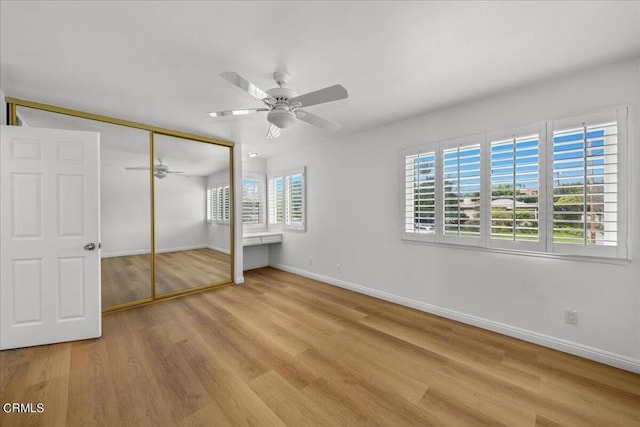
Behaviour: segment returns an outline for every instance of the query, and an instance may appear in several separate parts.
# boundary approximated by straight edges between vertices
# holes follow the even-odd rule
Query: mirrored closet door
[[[30,108],[29,101],[21,101],[28,105],[16,104],[17,124],[23,126],[100,132],[100,164],[101,284],[103,311],[109,311],[201,289],[232,283],[233,257],[230,166],[232,161],[232,143],[219,142],[202,137],[184,138],[180,133],[121,121],[53,106]]]
[[[150,147],[149,133],[142,130],[122,127],[117,127],[120,137],[106,140],[101,131],[100,167],[101,187],[101,252],[102,304],[104,308],[123,304],[151,300],[153,292],[151,280],[152,276],[151,195],[151,175],[149,171]],[[146,170],[137,168],[146,166]]]
[[[155,193],[155,275],[156,291],[159,296],[171,295],[184,291],[231,280],[230,259],[230,221],[212,221],[211,189],[221,183],[229,187],[229,148],[203,142],[159,134],[154,134],[155,160],[158,164],[154,182]]]

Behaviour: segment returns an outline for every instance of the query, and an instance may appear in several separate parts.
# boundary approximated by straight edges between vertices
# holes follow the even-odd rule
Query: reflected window
[[[207,189],[207,218],[208,222],[228,222],[230,218],[230,186],[220,186]]]

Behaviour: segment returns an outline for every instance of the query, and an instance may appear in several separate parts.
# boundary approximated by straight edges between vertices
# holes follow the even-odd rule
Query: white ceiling
[[[349,90],[349,99],[307,108],[311,112],[342,124],[340,135],[350,134],[519,86],[570,73],[599,64],[640,56],[640,1],[501,2],[373,1],[338,2],[284,1],[189,2],[185,1],[96,2],[0,1],[0,86],[7,95],[243,143],[243,153],[256,150],[263,158],[307,144],[320,143],[331,136],[301,121],[292,129],[286,129],[280,139],[267,142],[264,137],[268,126],[265,116],[209,118],[207,111],[259,107],[261,103],[219,77],[220,72],[236,71],[265,90],[275,86],[271,76],[274,70],[287,70],[291,76],[289,86],[301,94],[338,83]]]

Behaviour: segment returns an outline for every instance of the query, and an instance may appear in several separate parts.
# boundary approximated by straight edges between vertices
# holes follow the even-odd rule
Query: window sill
[[[300,225],[302,226],[295,226],[285,225],[281,223],[277,224],[269,224],[268,226],[268,230],[278,230],[278,232],[287,232],[306,233],[306,226]]]
[[[421,246],[431,246],[476,251],[514,255],[543,258],[547,258],[573,261],[609,264],[616,265],[627,265],[631,263],[631,259],[619,258],[614,258],[591,256],[584,256],[563,254],[532,251],[497,248],[490,248],[479,246],[474,246],[459,244],[436,242],[403,238],[402,243]]]

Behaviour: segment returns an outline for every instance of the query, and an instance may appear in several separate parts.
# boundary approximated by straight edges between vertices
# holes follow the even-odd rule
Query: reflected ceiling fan
[[[265,104],[265,107],[236,110],[219,111],[208,113],[212,117],[233,116],[265,111],[267,115],[267,119],[270,124],[266,137],[271,138],[279,137],[282,129],[289,127],[298,119],[331,132],[339,131],[340,125],[304,110],[301,108],[348,98],[348,93],[344,87],[338,84],[315,91],[300,95],[285,86],[289,78],[287,73],[279,71],[272,73],[278,87],[264,91],[235,72],[222,72],[220,76]]]
[[[163,163],[163,159],[158,158],[158,164],[154,165],[154,176],[160,179],[166,178],[170,174],[181,174],[185,171],[180,171],[170,170],[170,168]],[[135,167],[125,167],[126,170],[150,170],[150,167],[146,166],[139,166]]]

